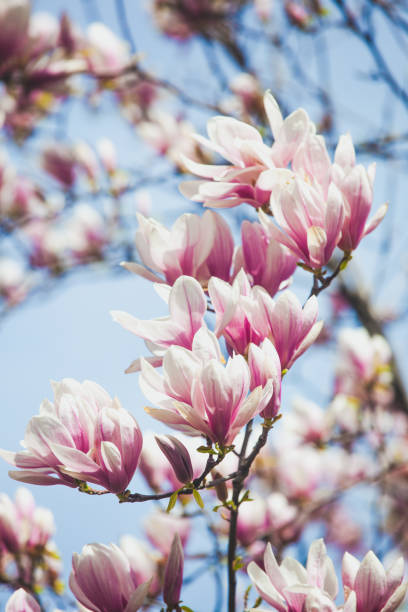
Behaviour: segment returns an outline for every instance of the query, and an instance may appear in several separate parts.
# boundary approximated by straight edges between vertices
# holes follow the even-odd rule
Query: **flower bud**
[[[186,447],[175,437],[171,435],[167,435],[166,437],[162,437],[156,436],[155,438],[159,447],[171,465],[178,480],[183,483],[190,483],[193,478],[193,470],[190,456]]]
[[[40,612],[40,606],[36,601],[33,596],[28,593],[22,588],[21,588],[16,591],[13,594],[7,601],[5,611],[8,612]]]
[[[169,609],[172,609],[177,606],[180,600],[180,595],[183,578],[184,555],[180,537],[177,532],[174,537],[165,570],[163,590],[163,598]]]

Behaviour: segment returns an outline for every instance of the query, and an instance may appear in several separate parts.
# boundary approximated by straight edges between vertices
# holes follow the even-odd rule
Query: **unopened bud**
[[[173,540],[169,556],[166,564],[163,589],[163,598],[165,602],[170,610],[177,606],[180,600],[180,596],[183,578],[184,559],[184,555],[180,537],[178,533],[176,533]]]
[[[186,447],[175,437],[171,435],[167,435],[166,437],[162,437],[156,436],[155,438],[159,447],[171,465],[178,480],[182,483],[190,483],[193,478],[193,470],[190,456]]]

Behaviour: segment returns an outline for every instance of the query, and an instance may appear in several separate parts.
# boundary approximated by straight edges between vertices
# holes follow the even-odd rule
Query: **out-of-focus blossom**
[[[30,492],[27,489],[18,488],[14,504],[6,494],[0,494],[0,545],[1,549],[13,553],[28,553],[37,549],[45,549],[55,531],[54,521],[52,513],[47,508],[36,507],[34,499]]]
[[[69,189],[72,187],[76,179],[76,175],[75,171],[76,161],[73,150],[68,146],[61,143],[51,143],[43,149],[41,162],[43,169],[61,184],[64,188]]]
[[[373,198],[373,187],[375,175],[375,163],[366,169],[361,165],[356,165],[354,148],[350,134],[346,134],[340,137],[336,150],[332,173],[334,181],[341,191],[344,197],[345,216],[342,228],[342,235],[338,246],[345,251],[351,251],[356,249],[362,238],[373,231],[383,219],[387,210],[387,204],[382,205],[370,221],[366,221],[371,209]]]
[[[40,612],[41,610],[40,606],[31,594],[30,594],[21,587],[12,594],[6,603],[5,612]]]
[[[143,139],[160,155],[165,156],[173,163],[174,163],[179,171],[185,172],[184,156],[188,157],[197,162],[202,161],[206,158],[205,154],[201,152],[201,147],[193,140],[194,127],[190,122],[180,117],[176,117],[172,114],[156,110],[150,113],[148,120],[141,122],[138,126],[138,132]]]
[[[104,169],[108,174],[112,175],[116,171],[117,167],[117,153],[116,148],[112,141],[106,138],[105,138],[98,141],[96,148],[101,162]]]
[[[60,593],[60,581],[61,563],[55,544],[52,539],[55,529],[53,516],[50,510],[36,506],[33,496],[27,489],[18,488],[13,502],[6,494],[0,494],[0,551],[2,563],[2,575],[10,578],[12,582],[16,580],[16,568],[18,573],[17,583],[31,585],[34,589],[48,587]]]
[[[78,169],[83,171],[92,187],[95,187],[97,180],[99,170],[98,163],[96,156],[94,152],[90,146],[86,142],[82,141],[75,146],[74,151]]]
[[[30,12],[30,4],[29,0],[5,0],[0,7],[0,29],[1,33],[0,52],[0,61],[2,68],[1,73],[8,67],[13,58],[17,58],[24,48],[27,41]]]
[[[343,560],[342,575],[345,594],[346,598],[351,597],[350,592],[355,594],[356,603],[351,612],[395,612],[404,599],[407,590],[408,582],[403,582],[404,572],[404,562],[402,557],[396,560],[387,572],[382,564],[373,552],[369,551],[361,563],[352,555],[345,553]]]
[[[145,542],[130,535],[126,535],[120,538],[119,546],[126,556],[129,562],[132,579],[134,580],[135,584],[139,584],[151,581],[149,589],[149,594],[153,595],[157,595],[160,587],[158,578],[159,568],[159,563],[161,559],[161,555],[155,551]]]
[[[339,356],[336,371],[336,381],[335,385],[336,393],[341,393],[355,397],[364,402],[370,397],[380,403],[387,403],[393,398],[392,383],[393,378],[391,366],[391,349],[383,336],[378,335],[370,336],[365,328],[344,328],[339,335]]]
[[[149,514],[144,523],[145,531],[148,538],[153,545],[166,557],[169,555],[175,534],[179,534],[183,547],[185,547],[191,532],[191,523],[190,519],[178,516],[174,513],[157,512]]]
[[[92,206],[85,204],[77,204],[71,217],[65,224],[64,228],[64,232],[67,242],[67,247],[70,253],[77,261],[82,262],[94,259],[96,260],[101,259],[103,247],[107,245],[109,239],[106,226],[106,222],[100,213]]]
[[[59,383],[53,383],[55,403],[44,400],[40,407],[40,415],[32,418],[27,427],[24,442],[24,450],[16,453],[1,450],[1,455],[9,462],[21,470],[9,472],[11,477],[19,481],[42,485],[64,484],[71,487],[78,487],[78,481],[86,481],[100,485],[113,493],[121,493],[126,489],[137,467],[142,446],[142,435],[134,418],[121,407],[117,399],[112,400],[104,389],[95,383],[88,381],[80,383],[71,379],[65,379]]]
[[[77,600],[88,609],[98,612],[132,612],[137,610],[144,604],[149,588],[149,583],[137,583],[131,569],[130,564],[124,552],[114,544],[106,545],[94,543],[86,545],[80,554],[74,553],[72,560],[72,571],[69,581],[70,587]]]
[[[290,0],[290,1],[285,2],[285,10],[288,17],[291,22],[297,27],[304,28],[308,26],[312,17],[311,14],[303,4],[295,1]]]
[[[220,215],[207,210],[202,217],[192,214],[185,214],[178,218],[170,231],[153,218],[146,218],[142,215],[138,214],[139,227],[136,233],[136,246],[144,266],[131,262],[123,264],[129,270],[150,280],[167,283],[172,285],[182,274],[196,278],[202,285],[206,286],[210,277],[215,276],[228,280],[234,248],[232,235],[227,224]],[[164,281],[154,273],[164,274]]]
[[[317,446],[324,445],[327,441],[331,431],[330,422],[325,411],[316,404],[312,402],[308,401],[303,398],[296,398],[293,403],[292,411],[287,415],[286,422],[286,426],[298,439],[298,443],[305,443],[316,444]]]
[[[170,609],[177,607],[180,600],[181,589],[183,580],[184,558],[183,548],[179,534],[177,532],[174,537],[165,569],[163,589],[163,599],[164,601]]]
[[[176,281],[170,291],[163,292],[161,288],[167,289],[165,285],[156,286],[159,295],[168,301],[170,316],[150,321],[142,321],[122,311],[112,311],[111,314],[114,320],[127,330],[144,339],[148,347],[153,354],[153,358],[147,358],[156,366],[161,365],[164,352],[169,346],[176,345],[191,349],[196,332],[204,325],[204,318],[207,308],[205,295],[199,283],[191,277],[181,276]],[[127,373],[140,370],[140,359],[136,359],[128,368]]]
[[[126,68],[130,61],[128,45],[117,37],[106,25],[100,22],[95,22],[87,28],[88,51],[87,56],[90,71],[97,76],[114,76]]]
[[[228,22],[228,18],[232,18],[239,8],[244,5],[246,0],[152,0],[152,6],[153,16],[156,26],[165,34],[170,37],[180,41],[189,39],[192,35],[201,34],[209,38],[217,38],[217,34],[218,30],[217,25],[220,23],[225,27],[221,29],[226,37],[227,33],[225,32]]]
[[[9,307],[14,306],[24,300],[30,288],[30,283],[26,273],[22,265],[18,260],[7,257],[0,257],[0,295],[6,302]]]
[[[59,24],[57,19],[49,13],[41,12],[31,16],[28,30],[29,38],[28,42],[29,52],[32,59],[52,50],[55,48],[58,39],[59,31]]]
[[[258,285],[264,287],[271,296],[275,295],[279,289],[285,288],[289,283],[290,279],[296,268],[296,259],[292,253],[284,246],[277,241],[268,237],[268,233],[262,225],[256,222],[252,223],[246,220],[244,220],[241,226],[241,232],[242,246],[237,249],[234,258],[234,268],[237,269],[243,267],[252,285]]]
[[[249,576],[262,598],[280,612],[311,612],[315,610],[327,612],[335,612],[337,608],[334,603],[338,590],[336,573],[332,562],[326,553],[326,549],[323,540],[317,540],[310,545],[306,569],[294,559],[286,557],[279,566],[269,543],[266,549],[264,559],[265,572],[252,562],[248,567]]]

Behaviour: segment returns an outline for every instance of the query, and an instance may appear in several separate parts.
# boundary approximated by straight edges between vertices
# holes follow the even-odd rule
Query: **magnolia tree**
[[[355,153],[369,150],[383,157],[403,156],[397,147],[407,136],[384,133],[354,147],[351,133],[338,133],[334,101],[321,82],[311,85],[312,73],[282,35],[314,39],[339,27],[364,46],[379,72],[376,77],[404,109],[408,104],[408,95],[389,68],[373,25],[378,13],[401,36],[406,36],[406,3],[372,2],[287,2],[277,6],[267,1],[198,0],[150,1],[153,23],[174,44],[201,44],[216,87],[231,94],[212,101],[148,70],[132,39],[133,7],[114,3],[122,38],[98,20],[85,28],[67,15],[36,14],[27,0],[4,0],[0,7],[1,116],[5,137],[25,147],[30,140],[41,146],[38,181],[26,172],[14,148],[1,154],[0,215],[4,252],[0,262],[0,286],[5,314],[39,290],[86,264],[117,264],[154,286],[169,315],[144,321],[134,312],[112,311],[113,320],[145,342],[146,355],[136,356],[125,372],[134,373],[149,404],[145,412],[172,433],[143,432],[137,423],[138,407],[129,412],[98,383],[67,378],[52,384],[54,400],[45,399],[26,427],[21,451],[0,450],[0,454],[12,467],[10,478],[29,485],[70,487],[74,495],[116,496],[118,519],[125,503],[147,507],[146,542],[127,534],[118,542],[84,543],[83,551],[73,553],[69,585],[72,596],[64,594],[61,562],[55,543],[53,513],[36,505],[30,488],[18,488],[14,501],[4,493],[0,498],[0,582],[8,591],[7,612],[73,609],[101,612],[229,610],[391,612],[402,608],[406,591],[403,558],[407,551],[408,401],[396,357],[387,339],[384,319],[353,276],[356,249],[383,222],[388,204],[373,207],[375,164],[361,165]],[[95,106],[108,93],[114,106],[163,160],[152,170],[125,166],[110,140],[68,142],[60,124],[74,95]],[[318,126],[302,107],[286,113],[286,88],[264,78],[264,68],[251,69],[251,47],[258,32],[260,41],[284,57],[321,106]],[[309,399],[298,363],[312,359],[317,343],[336,355],[330,399],[322,406]],[[136,225],[123,199],[142,187],[161,184],[165,195],[169,181],[179,183],[179,205],[187,210],[170,227],[149,215],[150,194],[137,191]],[[208,114],[207,137],[173,108],[163,106],[166,95]],[[369,527],[359,509],[367,489],[381,509]],[[204,523],[213,547],[202,553],[190,543]],[[183,592],[193,580],[202,605],[190,602]],[[55,141],[44,143],[43,125],[56,121]],[[137,472],[145,478],[144,492],[136,491],[131,481]],[[203,573],[214,579],[212,592],[199,586]],[[325,368],[315,364],[313,378],[320,385]],[[298,397],[289,404],[286,391],[291,381]],[[197,557],[204,562],[197,573],[188,568]],[[359,266],[369,275],[370,261],[363,257]],[[232,63],[236,74],[224,82]]]

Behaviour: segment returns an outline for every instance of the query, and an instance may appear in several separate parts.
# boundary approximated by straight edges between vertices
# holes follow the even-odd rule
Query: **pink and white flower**
[[[142,446],[142,435],[134,418],[122,408],[117,399],[112,400],[103,388],[92,382],[86,381],[82,384],[70,379],[65,379],[59,383],[53,383],[55,403],[44,400],[40,408],[40,414],[32,418],[27,427],[24,442],[24,450],[16,453],[1,450],[1,456],[20,470],[8,473],[16,480],[33,484],[46,485],[64,484],[71,487],[78,487],[78,481],[86,481],[100,485],[113,493],[121,493],[126,489],[137,467]]]
[[[211,276],[216,276],[225,280],[229,279],[234,246],[232,235],[227,224],[221,216],[211,211],[206,211],[202,217],[194,214],[185,214],[178,218],[170,231],[154,219],[137,214],[139,225],[135,240],[139,255],[144,265],[128,262],[123,264],[128,270],[155,282],[165,282],[171,285],[182,275],[194,277],[205,287]],[[164,280],[155,273],[164,276]]]
[[[72,571],[69,581],[70,587],[77,600],[87,609],[97,612],[135,612],[144,604],[150,584],[146,582],[141,584],[136,581],[131,569],[129,561],[123,551],[114,544],[106,545],[94,543],[86,545],[80,554],[74,553],[72,560]]]

